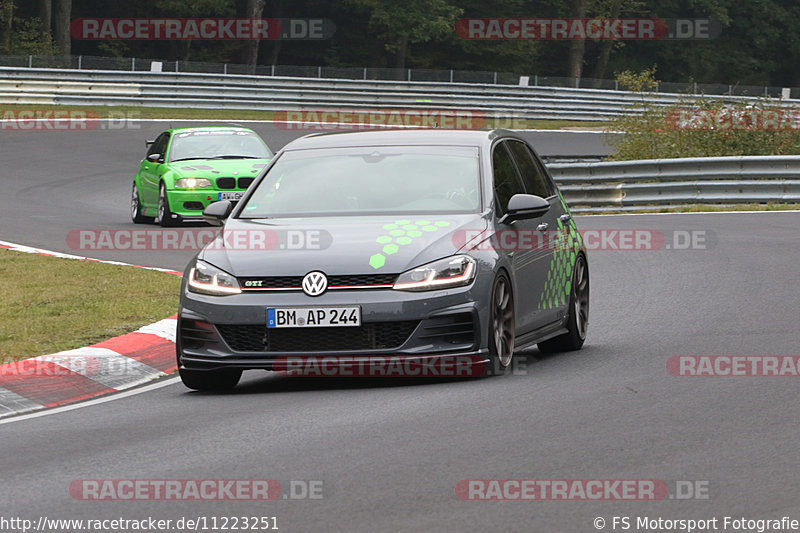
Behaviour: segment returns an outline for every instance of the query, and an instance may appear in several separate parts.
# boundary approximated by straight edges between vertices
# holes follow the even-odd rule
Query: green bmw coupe
[[[166,130],[153,141],[147,141],[148,149],[137,174],[133,181],[131,199],[131,216],[134,223],[156,222],[163,226],[175,226],[184,221],[202,221],[202,211],[211,203],[221,200],[238,201],[255,178],[266,167],[273,155],[266,143],[253,130],[237,127],[197,127]]]

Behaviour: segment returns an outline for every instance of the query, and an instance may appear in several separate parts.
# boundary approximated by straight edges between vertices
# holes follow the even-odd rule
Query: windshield
[[[270,218],[274,217],[385,214],[442,213],[476,212],[480,208],[479,166],[478,149],[474,147],[447,147],[393,146],[304,150],[287,152],[278,159],[254,191],[241,213],[242,218]]]
[[[170,161],[177,161],[191,159],[229,159],[250,158],[269,159],[272,155],[271,151],[257,135],[251,132],[239,131],[204,131],[182,132],[175,134],[170,149],[169,157]]]

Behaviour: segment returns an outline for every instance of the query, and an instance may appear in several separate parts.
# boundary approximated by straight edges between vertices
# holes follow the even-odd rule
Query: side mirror
[[[154,143],[155,142],[154,138],[153,140],[145,140],[146,147],[148,147]]]
[[[213,203],[206,207],[202,214],[205,221],[211,225],[217,226],[221,226],[231,213],[234,205],[228,200],[213,202]]]
[[[516,194],[511,197],[508,203],[506,214],[498,221],[501,223],[509,223],[519,219],[529,219],[541,217],[549,210],[550,206],[547,200],[535,195],[525,194]]]
[[[156,163],[154,162],[159,162],[161,159],[162,155],[157,153],[154,153],[147,156],[146,159],[151,162]]]

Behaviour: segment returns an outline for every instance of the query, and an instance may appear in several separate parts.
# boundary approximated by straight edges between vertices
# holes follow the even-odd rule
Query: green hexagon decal
[[[374,269],[379,269],[385,265],[386,257],[381,254],[376,254],[371,256],[369,263]]]
[[[387,256],[397,254],[400,246],[411,244],[414,239],[422,237],[424,232],[435,232],[442,228],[450,226],[452,222],[444,221],[433,221],[425,219],[421,219],[413,221],[406,219],[402,219],[389,224],[383,224],[382,229],[389,233],[380,235],[376,238],[376,243],[382,246],[382,253],[378,253],[371,256],[369,262],[370,266],[375,269],[380,269],[386,265]]]

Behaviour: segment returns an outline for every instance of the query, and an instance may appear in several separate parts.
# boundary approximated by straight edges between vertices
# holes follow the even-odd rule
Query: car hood
[[[238,277],[277,276],[295,276],[318,270],[330,275],[365,274],[397,274],[431,261],[452,255],[464,247],[465,242],[488,229],[487,214],[453,214],[426,216],[367,216],[321,217],[247,220],[243,219],[229,219],[215,240],[200,253],[200,258]]]
[[[179,177],[202,178],[210,178],[234,176],[241,177],[247,176],[256,177],[269,163],[270,159],[239,159],[217,160],[193,160],[181,161],[169,163],[169,169]]]

